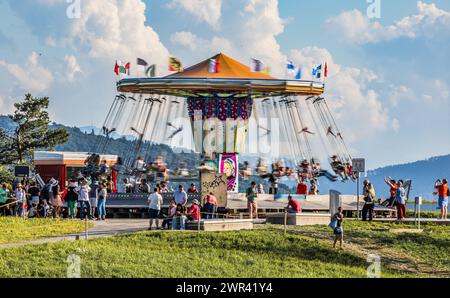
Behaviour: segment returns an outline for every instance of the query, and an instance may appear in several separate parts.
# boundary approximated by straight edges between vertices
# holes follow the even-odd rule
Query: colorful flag
[[[300,80],[302,77],[302,70],[300,66],[296,68],[294,74],[295,72],[295,79]]]
[[[328,77],[328,67],[327,63],[325,63],[324,76],[325,78]]]
[[[151,78],[156,77],[156,68],[157,68],[156,64],[154,64],[150,65],[146,70],[145,73],[147,77]]]
[[[130,71],[131,65],[129,62],[124,65],[122,61],[118,60],[116,60],[116,62],[114,72],[117,74],[115,75],[123,74],[128,76],[130,75]]]
[[[147,69],[148,63],[144,60],[140,58],[137,58],[137,62],[136,63],[138,72],[144,74],[145,74]]]
[[[314,67],[312,73],[313,77],[318,78],[318,79],[321,78],[322,72],[322,65],[317,66],[315,69]]]
[[[252,58],[252,64],[251,71],[254,72],[261,72],[263,71],[265,67],[264,68],[264,63],[261,61],[257,59]]]
[[[140,58],[137,58],[137,65],[144,66],[144,67],[148,66],[148,63],[144,60]]]
[[[291,76],[295,76],[295,67],[292,61],[289,60],[287,64],[287,73]]]
[[[287,73],[289,76],[299,80],[300,79],[302,78],[302,73],[301,68],[300,66],[296,67],[294,66],[293,62],[289,60],[287,64]]]
[[[271,68],[270,67],[266,67],[262,72],[267,75],[270,76],[271,72]]]
[[[174,57],[169,57],[169,71],[175,71],[179,72],[183,71],[182,63],[181,62],[178,58]]]
[[[209,62],[209,72],[212,73],[218,73],[219,71],[219,63],[217,59],[210,59]]]

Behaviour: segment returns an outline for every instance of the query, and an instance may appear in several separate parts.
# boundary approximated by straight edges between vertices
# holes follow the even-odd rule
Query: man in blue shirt
[[[180,204],[184,206],[186,205],[188,198],[187,194],[184,190],[183,186],[181,185],[179,185],[179,187],[177,191],[175,191],[173,195],[176,202],[176,204]]]

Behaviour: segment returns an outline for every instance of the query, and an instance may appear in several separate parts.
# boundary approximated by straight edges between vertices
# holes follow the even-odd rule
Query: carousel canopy
[[[319,82],[296,80],[287,80],[274,78],[261,72],[252,72],[249,67],[223,54],[219,54],[212,57],[182,71],[162,78],[131,78],[123,79],[117,83],[117,91],[138,94],[157,94],[179,96],[183,97],[200,96],[210,96],[211,93],[223,93],[227,95],[239,97],[246,96],[250,94],[255,97],[282,96],[304,96],[321,95],[324,91],[324,84]],[[210,62],[213,58],[219,64],[217,73],[210,72]]]

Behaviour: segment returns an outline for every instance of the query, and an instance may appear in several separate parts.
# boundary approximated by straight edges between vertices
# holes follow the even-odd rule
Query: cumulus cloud
[[[272,68],[272,72],[274,76],[282,77],[285,72],[286,56],[282,53],[281,48],[277,40],[277,36],[284,32],[285,21],[280,16],[278,6],[278,0],[249,0],[241,14],[244,20],[241,32],[238,35],[239,41],[243,46],[243,51],[250,57],[259,59]]]
[[[450,34],[450,12],[438,8],[434,3],[428,4],[418,0],[417,5],[417,13],[403,18],[391,25],[385,26],[378,22],[369,20],[369,18],[359,10],[344,11],[340,15],[329,18],[326,22],[326,26],[329,30],[338,34],[343,37],[348,41],[360,44],[373,43],[396,39],[402,37],[411,38],[424,37],[428,38],[441,37],[443,33]]]
[[[216,54],[220,52],[225,53],[232,55],[234,51],[232,46],[231,41],[226,38],[222,37],[214,36],[211,40],[207,40],[202,38],[191,32],[185,31],[181,31],[175,33],[171,35],[171,42],[175,45],[181,46],[190,50],[191,51],[200,52],[204,55],[212,55]]]
[[[16,64],[12,64],[5,62],[7,61],[0,60],[0,66],[4,67],[7,71],[10,74],[16,79],[20,88],[28,92],[37,93],[39,94],[48,89],[54,80],[52,72],[48,69],[40,64],[39,56],[36,52],[32,52],[24,66],[20,66]]]
[[[343,132],[352,132],[351,139],[358,139],[364,136],[367,131],[376,132],[381,132],[391,127],[388,110],[382,103],[380,96],[374,89],[370,88],[371,83],[377,81],[378,76],[370,70],[344,66],[334,62],[332,55],[327,49],[316,47],[308,47],[298,50],[292,50],[290,56],[294,63],[303,67],[305,79],[312,79],[312,75],[309,72],[313,65],[321,64],[326,61],[329,69],[329,76],[326,82],[326,97],[333,112],[338,121],[342,126]],[[358,129],[355,131],[355,123],[358,123]]]
[[[167,64],[167,59],[169,52],[160,40],[159,35],[150,27],[145,25],[146,20],[145,11],[145,3],[139,0],[130,0],[126,1],[112,0],[83,1],[83,11],[81,18],[73,21],[69,33],[69,38],[73,46],[78,47],[87,47],[89,56],[93,58],[107,58],[112,59],[119,58],[123,60],[133,61],[138,57],[145,58],[161,67]]]
[[[222,4],[222,0],[173,0],[167,4],[167,7],[172,8],[182,9],[195,17],[200,21],[205,22],[211,26],[215,29],[219,29],[219,23],[221,16]]]
[[[67,79],[70,81],[74,80],[76,74],[79,73],[81,74],[82,72],[81,68],[77,61],[76,57],[72,55],[66,55],[64,59],[64,60],[67,64],[67,72],[66,70]]]

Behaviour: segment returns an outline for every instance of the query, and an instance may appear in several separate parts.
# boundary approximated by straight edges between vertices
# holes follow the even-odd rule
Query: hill
[[[432,199],[433,185],[437,178],[450,177],[450,155],[428,158],[427,159],[406,164],[395,165],[369,170],[361,180],[368,179],[374,184],[377,191],[377,196],[382,197],[388,196],[388,189],[383,180],[384,177],[390,176],[395,179],[413,179],[413,186],[411,196],[421,195],[425,198]],[[99,129],[92,126],[83,127],[82,129],[75,127],[68,127],[58,124],[52,124],[52,127],[63,127],[68,130],[70,137],[67,143],[59,146],[55,149],[62,151],[67,151],[94,152],[99,150],[99,144],[105,143],[105,137],[98,135]],[[175,152],[167,145],[153,144],[147,142],[142,146],[141,155],[145,155],[146,151],[149,150],[149,159],[152,160],[158,155],[162,155],[170,168],[175,169],[181,160],[185,161],[190,169],[197,166],[198,154],[191,151],[187,150],[180,154]],[[130,156],[136,143],[129,136],[125,137],[116,136],[108,142],[108,148],[106,153],[119,155],[123,157]],[[321,179],[320,184],[320,189],[321,193],[328,193],[331,188],[347,194],[356,193],[356,183],[351,182],[343,183],[342,182],[332,183],[325,179]],[[284,181],[279,185],[280,189],[283,193],[291,192],[296,188],[295,181]],[[14,128],[12,121],[7,116],[0,116],[0,127],[10,130]],[[249,160],[252,164],[256,164],[257,157],[243,156],[240,160]],[[241,180],[240,187],[240,191],[244,191],[248,186],[250,181]],[[258,183],[263,183],[268,190],[268,183],[259,178],[254,179]]]
[[[450,177],[450,155],[443,156],[440,156],[405,164],[395,165],[369,170],[360,180],[368,179],[373,183],[377,192],[377,197],[388,197],[388,188],[383,179],[389,176],[396,180],[403,179],[403,180],[410,179],[413,181],[412,186],[411,198],[420,195],[428,199],[432,199],[433,185],[437,179],[448,178]],[[356,193],[356,183],[346,182],[348,183],[330,183],[329,181],[321,180],[321,189],[322,193],[326,193],[332,188],[344,193]]]

